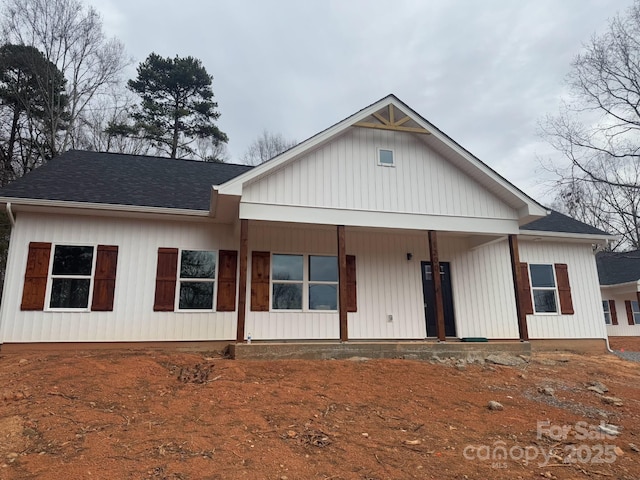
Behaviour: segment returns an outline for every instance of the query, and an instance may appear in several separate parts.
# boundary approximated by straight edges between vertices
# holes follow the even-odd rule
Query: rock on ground
[[[491,354],[486,357],[486,361],[494,364],[506,366],[519,366],[523,365],[527,363],[524,359],[514,356],[503,355],[499,355]]]

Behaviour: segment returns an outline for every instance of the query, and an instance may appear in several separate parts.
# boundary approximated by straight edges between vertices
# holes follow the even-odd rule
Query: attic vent
[[[378,148],[378,165],[385,166],[395,166],[394,151],[390,149],[386,149]]]

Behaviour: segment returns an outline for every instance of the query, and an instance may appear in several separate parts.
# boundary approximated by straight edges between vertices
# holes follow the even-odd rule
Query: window
[[[29,244],[20,309],[24,311],[64,310],[87,311],[113,311],[115,295],[117,263],[119,246],[115,245],[82,246],[66,245],[54,245],[49,242],[30,242]]]
[[[394,151],[390,149],[386,149],[378,148],[378,165],[385,166],[395,166],[394,159]]]
[[[87,246],[56,245],[54,249],[54,256],[52,264],[49,309],[87,309],[89,305],[89,297],[91,289],[92,276],[94,271],[94,246]]]
[[[182,250],[180,255],[179,280],[179,297],[178,304],[180,310],[212,310],[214,307],[213,303],[216,272],[216,252],[210,251],[186,250]]]
[[[637,301],[631,301],[633,320],[635,324],[636,325],[640,325],[640,309],[639,302]]]
[[[325,256],[315,256],[309,255],[309,310],[337,310],[338,286],[338,270],[337,257]]]
[[[298,310],[302,309],[303,272],[304,258],[302,255],[292,255],[274,254],[272,260],[272,308],[278,310],[282,309],[287,310],[291,309]]]
[[[214,310],[218,312],[233,312],[236,308],[237,269],[238,252],[231,250],[210,251],[206,250],[184,250],[174,247],[159,247],[158,251],[153,310],[157,312],[165,312],[182,311],[208,313]],[[266,270],[265,277],[268,283],[268,270]]]
[[[271,305],[273,310],[319,310],[336,311],[338,295],[338,273],[337,256],[274,254],[272,258],[272,270],[271,274],[272,288],[272,297]]]
[[[539,264],[529,264],[531,283],[532,293],[535,313],[558,313],[557,302],[557,292],[556,283],[553,265]]]
[[[609,302],[608,300],[603,300],[602,303],[604,315],[605,324],[610,325],[612,324],[611,318],[611,314]]]

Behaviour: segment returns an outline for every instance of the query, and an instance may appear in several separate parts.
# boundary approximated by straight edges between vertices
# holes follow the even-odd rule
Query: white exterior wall
[[[179,341],[184,340],[234,340],[236,332],[236,312],[153,312],[158,247],[238,250],[239,240],[235,227],[201,222],[185,222],[21,213],[12,234],[2,307],[1,342]],[[420,262],[429,260],[427,233],[346,228],[347,253],[356,256],[358,311],[348,314],[350,339],[423,339],[427,336]],[[113,312],[74,312],[20,311],[28,244],[32,241],[59,243],[119,245],[119,251],[114,308]],[[440,261],[450,262],[457,337],[519,338],[508,244],[505,240],[469,250],[467,238],[440,233],[439,237]],[[339,339],[338,312],[250,312],[251,250],[268,251],[273,253],[336,254],[337,235],[335,227],[272,224],[251,222],[249,236],[249,264],[246,330],[255,339]],[[528,315],[530,338],[604,338],[605,332],[594,258],[590,245],[562,243],[520,241],[521,261],[532,263],[568,263],[575,315]],[[620,328],[627,322],[622,298],[617,306]],[[413,260],[407,261],[406,253],[413,253]]]
[[[306,228],[299,226],[290,225],[277,227],[252,222],[249,229],[248,258],[247,310],[245,324],[246,335],[251,334],[253,340],[283,339],[339,339],[339,321],[337,312],[314,311],[310,312],[254,312],[250,311],[251,303],[251,251],[267,251],[273,253],[321,254],[336,255],[337,249],[337,239],[336,228],[331,229],[311,226]]]
[[[498,219],[518,219],[516,211],[503,202],[414,136],[408,133],[353,127],[330,143],[311,152],[264,178],[244,187],[242,203],[251,203],[304,206],[372,211],[415,213]],[[377,166],[377,147],[394,150],[395,167]]]
[[[640,324],[632,325],[628,324],[625,301],[630,300],[637,301],[636,291],[631,291],[625,292],[623,288],[621,289],[606,288],[601,289],[602,295],[602,300],[614,300],[617,314],[618,325],[606,325],[607,334],[610,336],[640,336]]]
[[[421,261],[429,261],[427,234],[346,228],[346,254],[356,255],[358,311],[348,313],[349,339],[423,339],[427,337],[421,269]],[[517,318],[508,244],[504,241],[470,251],[464,237],[440,237],[440,261],[450,262],[457,332],[459,337],[480,336],[491,338],[518,338]],[[337,312],[251,312],[248,298],[246,330],[256,340],[285,338],[294,339],[339,339],[339,320]],[[335,228],[284,226],[251,223],[249,235],[249,250],[289,253],[336,254],[337,237]],[[413,253],[413,260],[407,261],[406,253]],[[393,322],[388,322],[388,315],[393,315]]]
[[[153,312],[158,247],[170,247],[217,250],[222,249],[237,250],[239,241],[232,226],[203,223],[79,216],[20,213],[12,233],[2,306],[2,323],[0,327],[0,342],[65,342],[142,341],[221,340],[236,339],[236,312],[205,313],[183,312]],[[70,312],[20,311],[29,241],[75,244],[93,244],[118,245],[119,249],[113,312]]]
[[[606,338],[606,332],[603,316],[599,283],[593,250],[591,244],[544,242],[534,242],[520,240],[520,262],[545,264],[566,263],[568,267],[568,272],[574,311],[574,315],[548,314],[527,315],[527,319],[530,339],[593,338]]]
[[[426,232],[422,234],[412,234],[392,232],[360,231],[352,232],[347,229],[346,236],[347,252],[356,256],[358,312],[348,313],[349,338],[358,339],[383,339],[387,338],[406,339],[423,339],[427,337],[420,261],[428,259],[428,242]],[[413,253],[413,260],[407,261],[406,253]],[[388,322],[388,315],[393,315],[393,322]]]
[[[498,339],[518,339],[519,335],[515,295],[509,248],[507,240],[483,246],[474,250],[469,250],[465,239],[461,237],[452,237],[445,240],[439,239],[440,261],[450,261],[455,314],[458,337],[484,337]]]

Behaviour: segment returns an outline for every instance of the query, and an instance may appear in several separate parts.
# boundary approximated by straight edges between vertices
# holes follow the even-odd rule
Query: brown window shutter
[[[269,290],[270,280],[270,252],[260,252],[254,251],[252,254],[251,291],[251,311],[269,311],[269,302],[270,294]]]
[[[27,263],[24,279],[24,284],[23,295],[21,305],[21,310],[25,311],[44,310],[47,280],[51,250],[51,243],[37,242],[30,242]]]
[[[118,246],[98,245],[97,249],[96,266],[94,281],[93,294],[91,311],[113,311],[115,285],[118,251]]]
[[[347,299],[347,312],[357,312],[357,294],[356,271],[356,257],[352,255],[346,255],[346,265]]]
[[[612,325],[618,325],[617,313],[616,311],[615,300],[608,300],[609,307],[610,311],[611,321]]]
[[[218,286],[216,310],[222,312],[235,311],[236,299],[236,287],[238,251],[221,250],[219,251]]]
[[[523,262],[519,264],[520,272],[520,278],[521,284],[519,287],[519,292],[521,307],[525,314],[533,314],[534,312],[531,294],[530,282],[529,275],[528,264]]]
[[[158,248],[158,257],[156,283],[156,287],[154,303],[154,311],[174,311],[178,257],[178,248]]]
[[[626,300],[625,302],[627,317],[628,323],[629,325],[633,325],[635,324],[634,319],[632,307],[632,304],[630,300]]]
[[[560,302],[560,306],[561,314],[567,314],[572,315],[574,312],[572,301],[571,290],[569,280],[567,264],[555,264],[555,269],[558,291]]]

